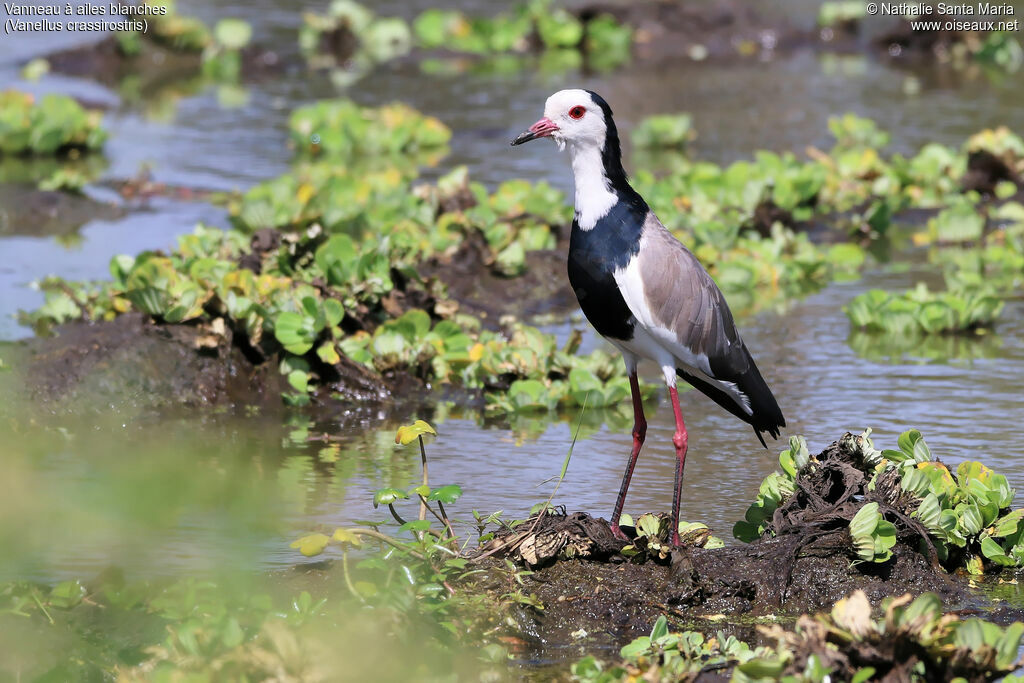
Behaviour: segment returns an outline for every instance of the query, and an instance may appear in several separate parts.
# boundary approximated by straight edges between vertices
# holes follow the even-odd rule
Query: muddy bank
[[[94,220],[112,220],[122,217],[125,213],[122,208],[112,204],[99,202],[84,196],[64,192],[46,191],[23,185],[0,184],[0,235],[23,235],[39,237],[68,235],[76,233],[83,225]]]
[[[67,409],[79,411],[106,410],[113,406],[146,409],[176,406],[253,405],[279,406],[287,383],[273,359],[265,359],[220,324],[162,325],[138,313],[129,313],[107,322],[70,324],[59,327],[53,337],[31,339],[18,343],[18,358],[13,367],[22,374],[30,399],[55,409]],[[391,397],[394,386],[360,366],[343,358],[325,383],[324,398],[335,397],[338,401],[368,406]]]
[[[567,243],[561,244],[559,249],[527,252],[525,272],[515,277],[506,277],[495,273],[491,267],[493,258],[490,248],[479,234],[473,233],[453,256],[432,258],[420,268],[423,278],[438,280],[444,284],[450,297],[459,303],[460,311],[479,316],[489,327],[496,327],[501,316],[510,315],[526,320],[546,313],[575,310],[577,303],[566,275]]]
[[[140,41],[140,53],[129,57],[122,52],[115,37],[110,35],[91,45],[81,46],[52,53],[46,56],[52,70],[69,76],[86,77],[112,87],[129,77],[141,77],[140,92],[144,94],[161,89],[170,83],[196,77],[203,69],[201,52],[175,51],[144,39]],[[250,81],[279,77],[302,68],[302,63],[296,54],[289,54],[254,45],[241,50],[241,77]]]
[[[973,600],[964,583],[931,566],[925,557],[912,548],[902,547],[890,562],[881,565],[862,564],[852,567],[847,545],[818,545],[793,558],[791,544],[785,538],[767,540],[745,546],[714,549],[686,548],[675,550],[667,562],[631,562],[616,555],[597,561],[590,559],[561,560],[535,569],[525,580],[524,592],[532,593],[543,602],[544,610],[521,610],[518,614],[520,634],[530,646],[538,648],[580,641],[579,631],[585,631],[587,647],[617,647],[634,638],[649,633],[652,622],[665,613],[683,628],[713,632],[726,626],[751,628],[758,618],[797,615],[825,610],[858,588],[875,604],[884,597],[935,592],[949,609],[963,607]],[[579,513],[569,516],[571,525],[592,530],[608,523]],[[624,546],[608,534],[604,542]],[[551,518],[555,524],[567,518]]]
[[[658,62],[681,58],[700,60],[756,57],[765,58],[806,50],[835,53],[866,53],[890,61],[936,61],[947,64],[954,47],[965,45],[973,52],[985,40],[986,32],[953,30],[913,30],[910,20],[895,18],[888,22],[872,22],[869,31],[866,20],[851,18],[839,20],[829,26],[819,26],[816,15],[804,15],[790,19],[763,15],[756,4],[737,0],[725,2],[689,4],[663,0],[636,3],[596,2],[587,4],[575,12],[581,19],[588,20],[602,14],[608,14],[636,28],[633,56],[640,61]],[[954,16],[934,13],[925,18],[940,20],[940,24]]]

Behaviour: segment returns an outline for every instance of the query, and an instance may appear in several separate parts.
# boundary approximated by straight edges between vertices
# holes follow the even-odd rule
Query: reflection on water
[[[17,61],[58,46],[56,37],[31,43],[0,43],[0,80],[38,93],[56,89],[109,107],[106,178],[127,179],[150,163],[154,181],[222,190],[242,189],[287,170],[290,158],[285,125],[290,108],[315,99],[345,95],[369,105],[402,99],[453,128],[452,153],[430,176],[466,163],[473,178],[492,184],[514,177],[541,178],[569,190],[569,168],[551,145],[508,150],[509,138],[537,118],[547,94],[570,85],[597,89],[614,105],[622,131],[651,113],[691,111],[698,134],[693,154],[720,162],[748,156],[757,148],[796,151],[830,145],[825,121],[836,112],[852,111],[875,119],[892,134],[894,150],[908,152],[931,140],[956,146],[979,128],[1000,124],[1022,130],[1019,78],[994,80],[930,70],[908,72],[865,57],[840,58],[801,53],[773,60],[643,65],[601,75],[568,71],[426,68],[407,60],[385,64],[347,91],[339,91],[326,74],[288,74],[247,84],[247,94],[226,104],[216,84],[192,80],[156,87],[129,80],[109,89],[89,80],[50,75],[35,85],[19,82]],[[383,515],[370,505],[373,490],[382,486],[406,487],[417,479],[418,455],[393,444],[394,423],[349,430],[244,413],[155,420],[117,415],[117,426],[59,423],[47,431],[23,430],[3,456],[5,475],[0,480],[0,519],[16,521],[0,523],[0,574],[66,576],[121,563],[145,574],[179,573],[230,557],[271,569],[300,559],[286,544],[300,531]],[[919,427],[941,458],[982,458],[1024,488],[1024,470],[1016,466],[1024,441],[1015,424],[1024,369],[1024,323],[1020,308],[1009,306],[996,336],[964,349],[934,340],[877,355],[850,333],[841,306],[869,287],[906,288],[928,273],[872,274],[861,283],[836,284],[780,312],[766,311],[742,323],[744,335],[788,418],[787,434],[803,433],[818,450],[846,431],[874,427],[878,444],[892,444],[904,428]],[[433,481],[461,484],[466,494],[453,511],[466,519],[473,508],[519,516],[548,495],[571,441],[575,415],[554,424],[522,418],[511,427],[481,426],[475,415],[442,420],[430,452]],[[27,335],[9,316],[41,302],[26,284],[51,272],[75,279],[106,277],[109,257],[167,245],[200,220],[226,226],[224,212],[205,204],[156,200],[120,219],[89,219],[79,230],[80,240],[60,242],[31,224],[0,230],[0,339]],[[691,440],[681,516],[706,522],[725,538],[775,463],[781,442],[763,451],[750,429],[694,391],[682,398]],[[583,432],[556,502],[604,516],[610,512],[631,442],[628,412],[595,431]],[[633,513],[668,509],[674,463],[671,415],[663,401],[654,412],[626,506]],[[233,14],[253,22],[256,39],[283,52],[294,51],[299,8],[280,0],[180,4],[208,21]],[[378,13],[410,16],[432,1],[376,3]],[[307,439],[309,430],[338,437],[337,449]],[[33,541],[15,558],[9,551],[27,531]],[[471,11],[491,11],[490,3],[457,3]],[[800,2],[812,22],[814,3]],[[955,354],[956,362],[933,362]]]

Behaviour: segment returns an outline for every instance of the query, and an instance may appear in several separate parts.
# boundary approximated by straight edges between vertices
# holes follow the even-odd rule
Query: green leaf
[[[912,624],[926,623],[938,619],[942,613],[942,603],[938,596],[933,593],[927,592],[921,594],[909,605],[901,612],[897,620],[897,624],[902,627]]]
[[[944,531],[940,523],[940,517],[942,510],[938,497],[935,494],[929,493],[921,501],[916,512],[916,515],[922,524],[931,531]],[[946,535],[943,532],[942,536]]]
[[[957,507],[957,512],[959,512],[959,525],[964,531],[964,535],[969,538],[978,535],[984,527],[984,523],[982,514],[976,505],[962,505]]]
[[[288,352],[301,356],[308,352],[313,346],[316,340],[316,333],[313,320],[301,314],[292,312],[281,312],[274,321],[274,333],[277,340]]]
[[[872,502],[863,506],[851,520],[849,526],[851,534],[855,539],[859,537],[870,536],[875,530],[878,524],[881,519],[881,515],[878,511],[878,502]]]
[[[911,429],[901,434],[898,439],[898,445],[902,451],[917,463],[932,461],[931,452],[919,430],[915,429]]]
[[[873,678],[876,672],[876,668],[868,666],[869,667],[864,667],[858,670],[851,679],[851,683],[865,683]]]
[[[628,661],[633,660],[646,653],[650,650],[651,640],[648,636],[643,636],[637,638],[630,643],[620,649],[620,657]]]
[[[994,533],[992,535],[996,537],[1003,537],[1010,536],[1016,533],[1019,529],[1021,519],[1024,518],[1024,507],[1006,514],[996,522]]]
[[[295,370],[290,372],[287,379],[289,383],[295,390],[306,394],[309,390],[308,382],[309,380],[309,374],[301,370]]]
[[[379,505],[389,505],[401,499],[408,499],[408,494],[403,491],[393,488],[383,488],[376,491],[374,495],[373,504],[375,508]]]
[[[214,30],[214,36],[217,42],[228,50],[239,50],[245,47],[251,39],[252,33],[252,28],[250,24],[244,20],[238,19],[226,18],[218,21]]]
[[[654,625],[650,635],[650,639],[652,642],[656,641],[664,636],[668,635],[668,626],[666,617],[664,615],[660,615]]]
[[[983,556],[995,563],[1002,566],[1013,566],[1017,564],[1013,559],[1007,556],[1004,549],[994,540],[990,536],[986,536],[981,539],[980,548]]]
[[[737,669],[751,679],[764,679],[775,680],[780,676],[785,667],[785,663],[782,659],[755,658],[737,666]]]
[[[460,486],[456,485],[446,485],[434,490],[427,496],[427,500],[432,501],[439,501],[445,504],[452,504],[456,502],[462,494],[462,490]]]
[[[336,528],[332,536],[332,539],[341,544],[348,544],[359,548],[362,544],[362,540],[359,536],[344,528]]]
[[[53,587],[50,593],[48,600],[49,604],[56,608],[65,609],[70,609],[81,603],[87,593],[86,589],[77,579],[62,582]]]
[[[305,556],[309,557],[318,555],[323,552],[330,540],[330,538],[324,534],[320,533],[315,533],[300,538],[290,544],[290,547],[297,549]]]
[[[422,420],[418,420],[412,424],[400,427],[396,432],[395,443],[403,445],[407,445],[415,440],[419,437],[426,434],[437,435],[436,430],[428,423]]]

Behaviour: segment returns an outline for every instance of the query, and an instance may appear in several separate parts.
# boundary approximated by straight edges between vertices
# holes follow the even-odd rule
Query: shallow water
[[[492,185],[513,177],[543,178],[568,190],[569,170],[552,146],[534,145],[509,151],[506,141],[537,118],[547,94],[575,84],[599,90],[614,105],[623,131],[649,113],[692,111],[699,134],[693,154],[720,162],[748,156],[756,149],[794,150],[828,145],[827,116],[849,110],[874,118],[893,134],[892,148],[909,153],[930,140],[955,145],[983,127],[1001,124],[1024,130],[1018,75],[997,79],[939,71],[907,71],[867,57],[821,57],[806,52],[772,60],[634,67],[605,75],[519,73],[430,77],[407,60],[385,65],[344,93],[320,75],[289,76],[251,84],[242,107],[223,108],[217,86],[203,85],[178,95],[169,87],[158,106],[140,107],[94,81],[52,75],[33,85],[19,81],[17,63],[65,44],[50,37],[35,42],[0,42],[0,82],[36,92],[59,91],[109,106],[106,179],[127,180],[147,163],[155,181],[202,189],[238,190],[288,170],[285,124],[289,108],[314,99],[348,94],[364,104],[400,99],[442,119],[455,131],[451,154],[429,176],[464,162],[473,177]],[[34,531],[60,528],[59,542],[40,540],[16,562],[0,563],[0,574],[48,579],[81,575],[114,563],[144,574],[177,574],[224,561],[270,569],[292,565],[302,558],[286,544],[302,531],[385,515],[368,505],[374,489],[386,485],[404,488],[418,479],[418,453],[392,445],[395,425],[384,420],[345,430],[327,423],[313,428],[341,438],[342,454],[335,464],[319,460],[322,446],[292,439],[303,418],[241,413],[159,418],[120,414],[107,423],[63,417],[41,438],[22,434],[7,461],[33,496],[6,511],[23,519],[31,509],[43,516]],[[1015,425],[1024,370],[1024,317],[1019,303],[1009,307],[986,359],[942,362],[861,359],[847,342],[848,324],[840,307],[869,286],[900,288],[937,275],[920,263],[907,272],[872,271],[861,282],[832,285],[779,313],[767,311],[742,321],[742,331],[789,420],[785,435],[803,433],[817,451],[845,432],[874,427],[878,446],[890,446],[905,428],[920,427],[937,455],[949,460],[980,458],[1005,473],[1016,487],[1024,487],[1024,437]],[[225,212],[204,203],[161,199],[125,206],[125,217],[88,221],[68,240],[21,225],[0,239],[0,340],[27,335],[11,316],[42,301],[28,283],[51,272],[71,278],[104,278],[111,255],[167,246],[199,221],[226,226]],[[572,440],[571,422],[481,428],[475,415],[436,417],[440,436],[429,446],[432,482],[461,484],[466,493],[454,512],[465,519],[472,508],[519,517],[548,494]],[[695,392],[683,396],[690,439],[682,517],[707,522],[726,540],[765,475],[775,468],[780,442],[763,451],[749,429]],[[578,445],[555,502],[601,515],[609,515],[631,441],[628,424],[587,434]],[[671,414],[663,398],[653,415],[626,506],[633,513],[668,509],[674,463]],[[181,9],[210,20],[227,15],[243,16],[254,24],[258,40],[289,52],[299,10],[280,0],[255,4],[181,3]],[[144,501],[170,481],[183,484],[160,515]],[[377,12],[410,14],[430,2],[378,3]],[[208,488],[183,486],[194,471],[203,472]],[[910,77],[920,86],[916,94],[904,94]],[[809,24],[812,14],[788,19]],[[566,334],[569,322],[553,328]]]

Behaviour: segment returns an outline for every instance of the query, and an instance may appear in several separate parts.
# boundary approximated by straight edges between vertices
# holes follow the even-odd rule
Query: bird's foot
[[[613,523],[609,526],[614,537],[620,540],[627,541],[630,540],[623,531],[622,531],[617,523]]]

